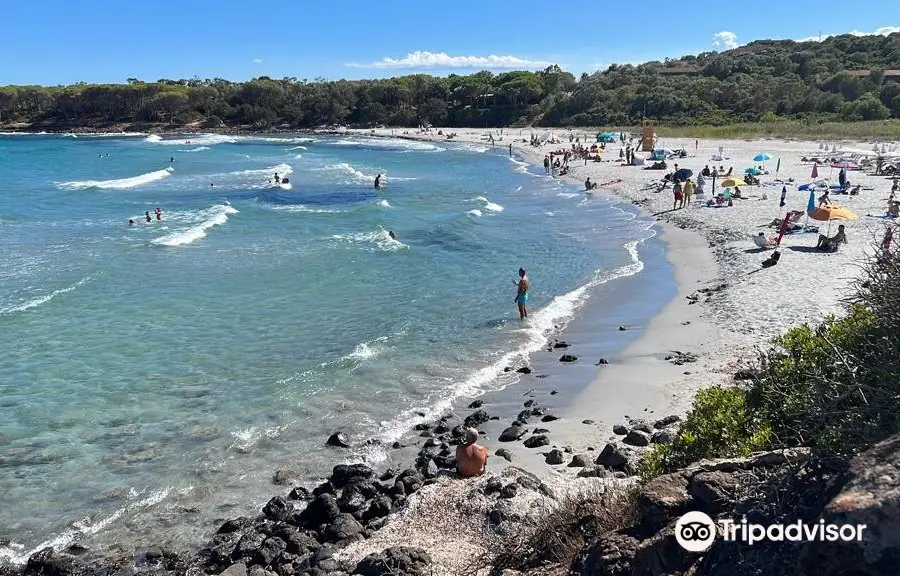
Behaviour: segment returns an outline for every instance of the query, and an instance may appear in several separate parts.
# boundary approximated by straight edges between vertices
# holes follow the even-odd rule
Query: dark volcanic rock
[[[308,489],[302,486],[297,486],[292,489],[288,496],[289,499],[296,500],[308,500],[312,498],[312,497]]]
[[[566,342],[562,341],[558,341],[554,343],[553,348],[555,349],[568,348],[569,346]]]
[[[564,354],[559,360],[560,362],[569,363],[577,361],[577,357],[573,355],[568,354]]]
[[[374,470],[364,464],[353,464],[351,465],[341,464],[334,467],[329,481],[335,488],[339,489],[344,487],[353,482],[368,480],[374,477]]]
[[[586,467],[590,465],[590,459],[588,455],[584,454],[577,454],[572,457],[571,461],[567,467],[578,467],[582,468]]]
[[[644,432],[637,430],[631,430],[626,436],[623,440],[623,442],[630,445],[635,446],[641,447],[649,445],[650,440],[648,434]]]
[[[513,459],[510,451],[504,448],[499,448],[495,453],[496,456],[503,458],[509,462]]]
[[[631,429],[640,431],[649,434],[653,434],[653,427],[648,423],[642,420],[634,420],[630,422]]]
[[[249,526],[254,522],[250,519],[245,517],[240,517],[238,518],[229,520],[222,524],[217,531],[217,534],[227,534],[240,531]]]
[[[617,424],[613,426],[613,432],[616,434],[623,435],[627,435],[630,430],[629,429],[629,428],[621,424]]]
[[[264,515],[273,520],[283,522],[289,520],[294,511],[295,511],[293,505],[282,497],[278,496],[274,497],[264,506],[262,511]]]
[[[478,399],[472,402],[468,407],[471,409],[477,409],[482,407],[483,405],[483,400]]]
[[[657,431],[651,436],[650,441],[652,443],[665,444],[670,444],[673,440],[673,434],[668,430],[663,429]]]
[[[531,374],[533,370],[529,367],[525,366],[520,368],[516,370],[517,373],[524,374]]]
[[[465,418],[464,423],[465,426],[471,428],[476,428],[481,425],[489,421],[490,417],[486,411],[482,409],[479,409]]]
[[[546,414],[541,420],[542,423],[551,422],[559,419],[560,418],[556,416],[551,414]]]
[[[304,526],[311,528],[315,528],[321,525],[330,523],[341,513],[334,496],[330,494],[321,494],[311,501],[305,509],[300,514],[300,519]]]
[[[292,470],[288,469],[279,469],[274,473],[273,478],[273,483],[277,485],[284,485],[290,483],[298,477],[296,472]]]
[[[607,443],[601,451],[596,460],[595,463],[599,465],[604,466],[612,470],[625,470],[629,468],[629,452],[624,448],[612,443]]]
[[[654,427],[658,429],[664,428],[676,423],[682,419],[677,415],[670,415],[658,420],[654,423]]]
[[[429,567],[432,561],[430,556],[423,549],[401,546],[389,548],[379,553],[373,553],[363,558],[354,569],[353,574],[360,576],[426,576],[431,573]]]
[[[545,456],[545,463],[553,465],[564,464],[565,458],[563,451],[559,449],[553,449]]]
[[[609,363],[608,359],[602,358],[598,360],[598,362],[594,365],[608,365]]]
[[[526,433],[525,429],[520,426],[514,425],[505,429],[500,435],[498,439],[501,442],[510,442],[519,440]]]
[[[545,435],[541,434],[530,437],[524,441],[524,446],[528,448],[536,448],[548,445],[550,444],[549,438]]]
[[[327,439],[326,444],[330,446],[347,448],[351,447],[346,436],[343,432],[335,432]]]
[[[640,489],[637,500],[637,511],[642,522],[646,525],[657,528],[667,523],[670,518],[685,511],[691,502],[691,497],[688,491],[688,482],[682,474],[674,473],[657,477],[653,479]]]
[[[361,524],[352,516],[346,513],[341,513],[325,530],[323,536],[330,542],[338,542],[359,534],[363,528]]]

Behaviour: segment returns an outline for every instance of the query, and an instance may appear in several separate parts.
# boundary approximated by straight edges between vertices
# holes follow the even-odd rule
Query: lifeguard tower
[[[650,151],[654,149],[655,143],[655,134],[652,126],[649,120],[643,117],[641,122],[642,126],[642,130],[641,151]]]

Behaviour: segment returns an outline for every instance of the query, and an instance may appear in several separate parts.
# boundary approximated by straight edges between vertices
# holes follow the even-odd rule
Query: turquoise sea
[[[579,312],[588,297],[603,306],[618,279],[633,276],[655,282],[639,256],[656,231],[632,209],[603,196],[588,196],[507,155],[506,148],[346,136],[60,135],[0,135],[0,560],[19,562],[43,545],[83,541],[93,548],[122,547],[156,531],[175,544],[195,541],[220,519],[251,513],[278,490],[270,484],[273,470],[290,467],[308,481],[322,476],[343,453],[323,447],[328,434],[342,428],[357,446],[345,456],[377,463],[388,457],[387,445],[409,433],[415,424],[480,393],[516,385],[517,375],[502,368],[521,364]],[[513,281],[520,266],[527,268],[532,284],[529,321],[518,321]],[[274,186],[270,180],[275,172],[290,179],[290,186]],[[381,172],[387,187],[375,191],[372,180]],[[159,206],[162,220],[143,221]]]

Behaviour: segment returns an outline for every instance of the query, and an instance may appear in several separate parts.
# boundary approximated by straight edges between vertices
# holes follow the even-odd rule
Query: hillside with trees
[[[667,125],[722,125],[790,118],[813,122],[900,119],[900,32],[886,36],[834,36],[821,42],[757,41],[730,51],[706,53],[639,65],[614,65],[606,70],[577,78],[555,66],[537,72],[519,71],[437,77],[419,74],[376,80],[336,81],[259,77],[243,83],[217,79],[160,80],[149,82],[131,78],[124,84],[78,84],[67,86],[0,86],[0,127],[7,129],[60,129],[144,126],[261,129],[298,129],[333,125],[370,126],[414,126],[422,123],[445,126],[481,126],[540,125],[548,126],[633,125],[642,115]]]

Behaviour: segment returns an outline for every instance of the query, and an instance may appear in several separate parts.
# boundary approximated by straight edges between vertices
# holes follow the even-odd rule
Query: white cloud
[[[255,64],[259,64],[263,63],[263,60],[260,58],[254,58],[252,62]]]
[[[367,63],[348,63],[344,66],[362,68],[389,69],[414,68],[436,68],[440,69],[457,68],[484,69],[542,69],[554,64],[550,62],[525,59],[509,55],[469,56],[451,56],[443,52],[414,51],[408,54],[403,58],[398,59],[387,57],[375,62]]]
[[[862,32],[855,30],[845,33],[855,36],[859,36],[878,35],[885,36],[893,33],[900,32],[900,26],[887,26],[878,28],[873,32]],[[831,34],[821,34],[823,35],[812,36],[795,40],[798,42],[804,42],[821,41],[835,35]]]
[[[738,46],[736,33],[728,31],[721,31],[713,35],[713,41],[712,45],[717,48],[732,49],[737,48]]]

